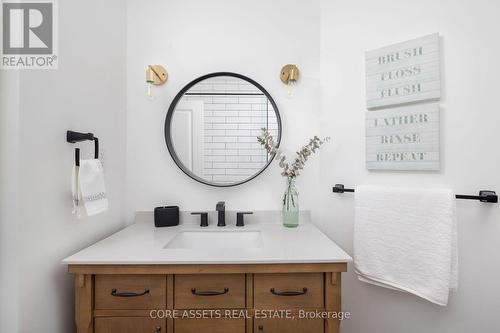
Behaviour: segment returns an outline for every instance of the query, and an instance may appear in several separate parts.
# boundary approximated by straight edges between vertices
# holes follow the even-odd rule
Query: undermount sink
[[[260,231],[226,231],[211,231],[181,231],[170,241],[162,248],[167,249],[226,249],[249,248],[258,248],[262,247],[262,239]]]

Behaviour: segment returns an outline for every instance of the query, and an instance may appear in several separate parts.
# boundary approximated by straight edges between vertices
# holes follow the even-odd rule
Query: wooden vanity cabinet
[[[273,333],[277,332],[310,333],[321,333],[325,332],[325,324],[323,319],[282,319],[275,318],[271,319],[256,319],[254,322],[254,333]]]
[[[166,319],[152,319],[145,317],[99,317],[95,319],[95,327],[94,331],[97,333],[160,333],[166,332]]]
[[[179,333],[186,333],[209,332],[232,333],[246,333],[246,323],[244,319],[174,319],[174,332]]]
[[[327,264],[259,264],[237,265],[69,265],[69,272],[75,276],[75,320],[78,333],[190,333],[207,332],[230,333],[279,333],[286,332],[303,333],[339,333],[340,321],[332,318],[326,319],[316,317],[300,318],[304,313],[339,312],[341,308],[341,273],[346,271],[347,263],[331,263]],[[152,315],[151,310],[160,310]],[[194,317],[201,315],[205,318]]]

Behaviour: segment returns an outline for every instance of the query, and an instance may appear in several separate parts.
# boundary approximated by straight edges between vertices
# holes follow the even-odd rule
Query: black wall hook
[[[68,130],[67,133],[66,137],[66,141],[70,143],[75,143],[85,141],[94,141],[94,158],[98,160],[99,154],[99,142],[97,137],[95,137],[93,133],[84,133],[72,131]],[[75,148],[75,165],[78,166],[80,165],[80,150],[79,148]]]
[[[482,202],[491,203],[498,203],[498,197],[495,191],[485,190],[481,190],[483,191],[480,191],[478,196],[470,195],[462,195],[458,194],[454,196],[458,199],[478,200]],[[336,193],[355,192],[355,189],[345,188],[343,184],[336,184],[332,189],[333,192]]]

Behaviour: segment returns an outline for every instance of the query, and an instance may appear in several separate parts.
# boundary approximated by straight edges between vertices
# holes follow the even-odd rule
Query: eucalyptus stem
[[[262,131],[261,135],[257,137],[258,142],[264,147],[269,154],[275,154],[277,160],[278,160],[280,168],[282,169],[281,175],[289,179],[294,179],[298,177],[305,166],[305,164],[309,157],[313,154],[325,143],[330,141],[330,137],[326,137],[321,139],[317,136],[315,136],[309,140],[309,142],[298,150],[295,157],[292,162],[289,162],[287,158],[279,148],[273,137],[265,127],[260,130]]]

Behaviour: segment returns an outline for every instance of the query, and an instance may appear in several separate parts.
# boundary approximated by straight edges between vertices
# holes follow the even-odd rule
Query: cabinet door
[[[176,319],[174,322],[174,329],[175,333],[200,333],[204,332],[231,333],[245,333],[245,319]]]
[[[166,321],[163,319],[151,319],[147,317],[99,317],[95,319],[95,333],[166,333]]]
[[[324,319],[259,319],[255,319],[254,326],[254,333],[324,333]]]

